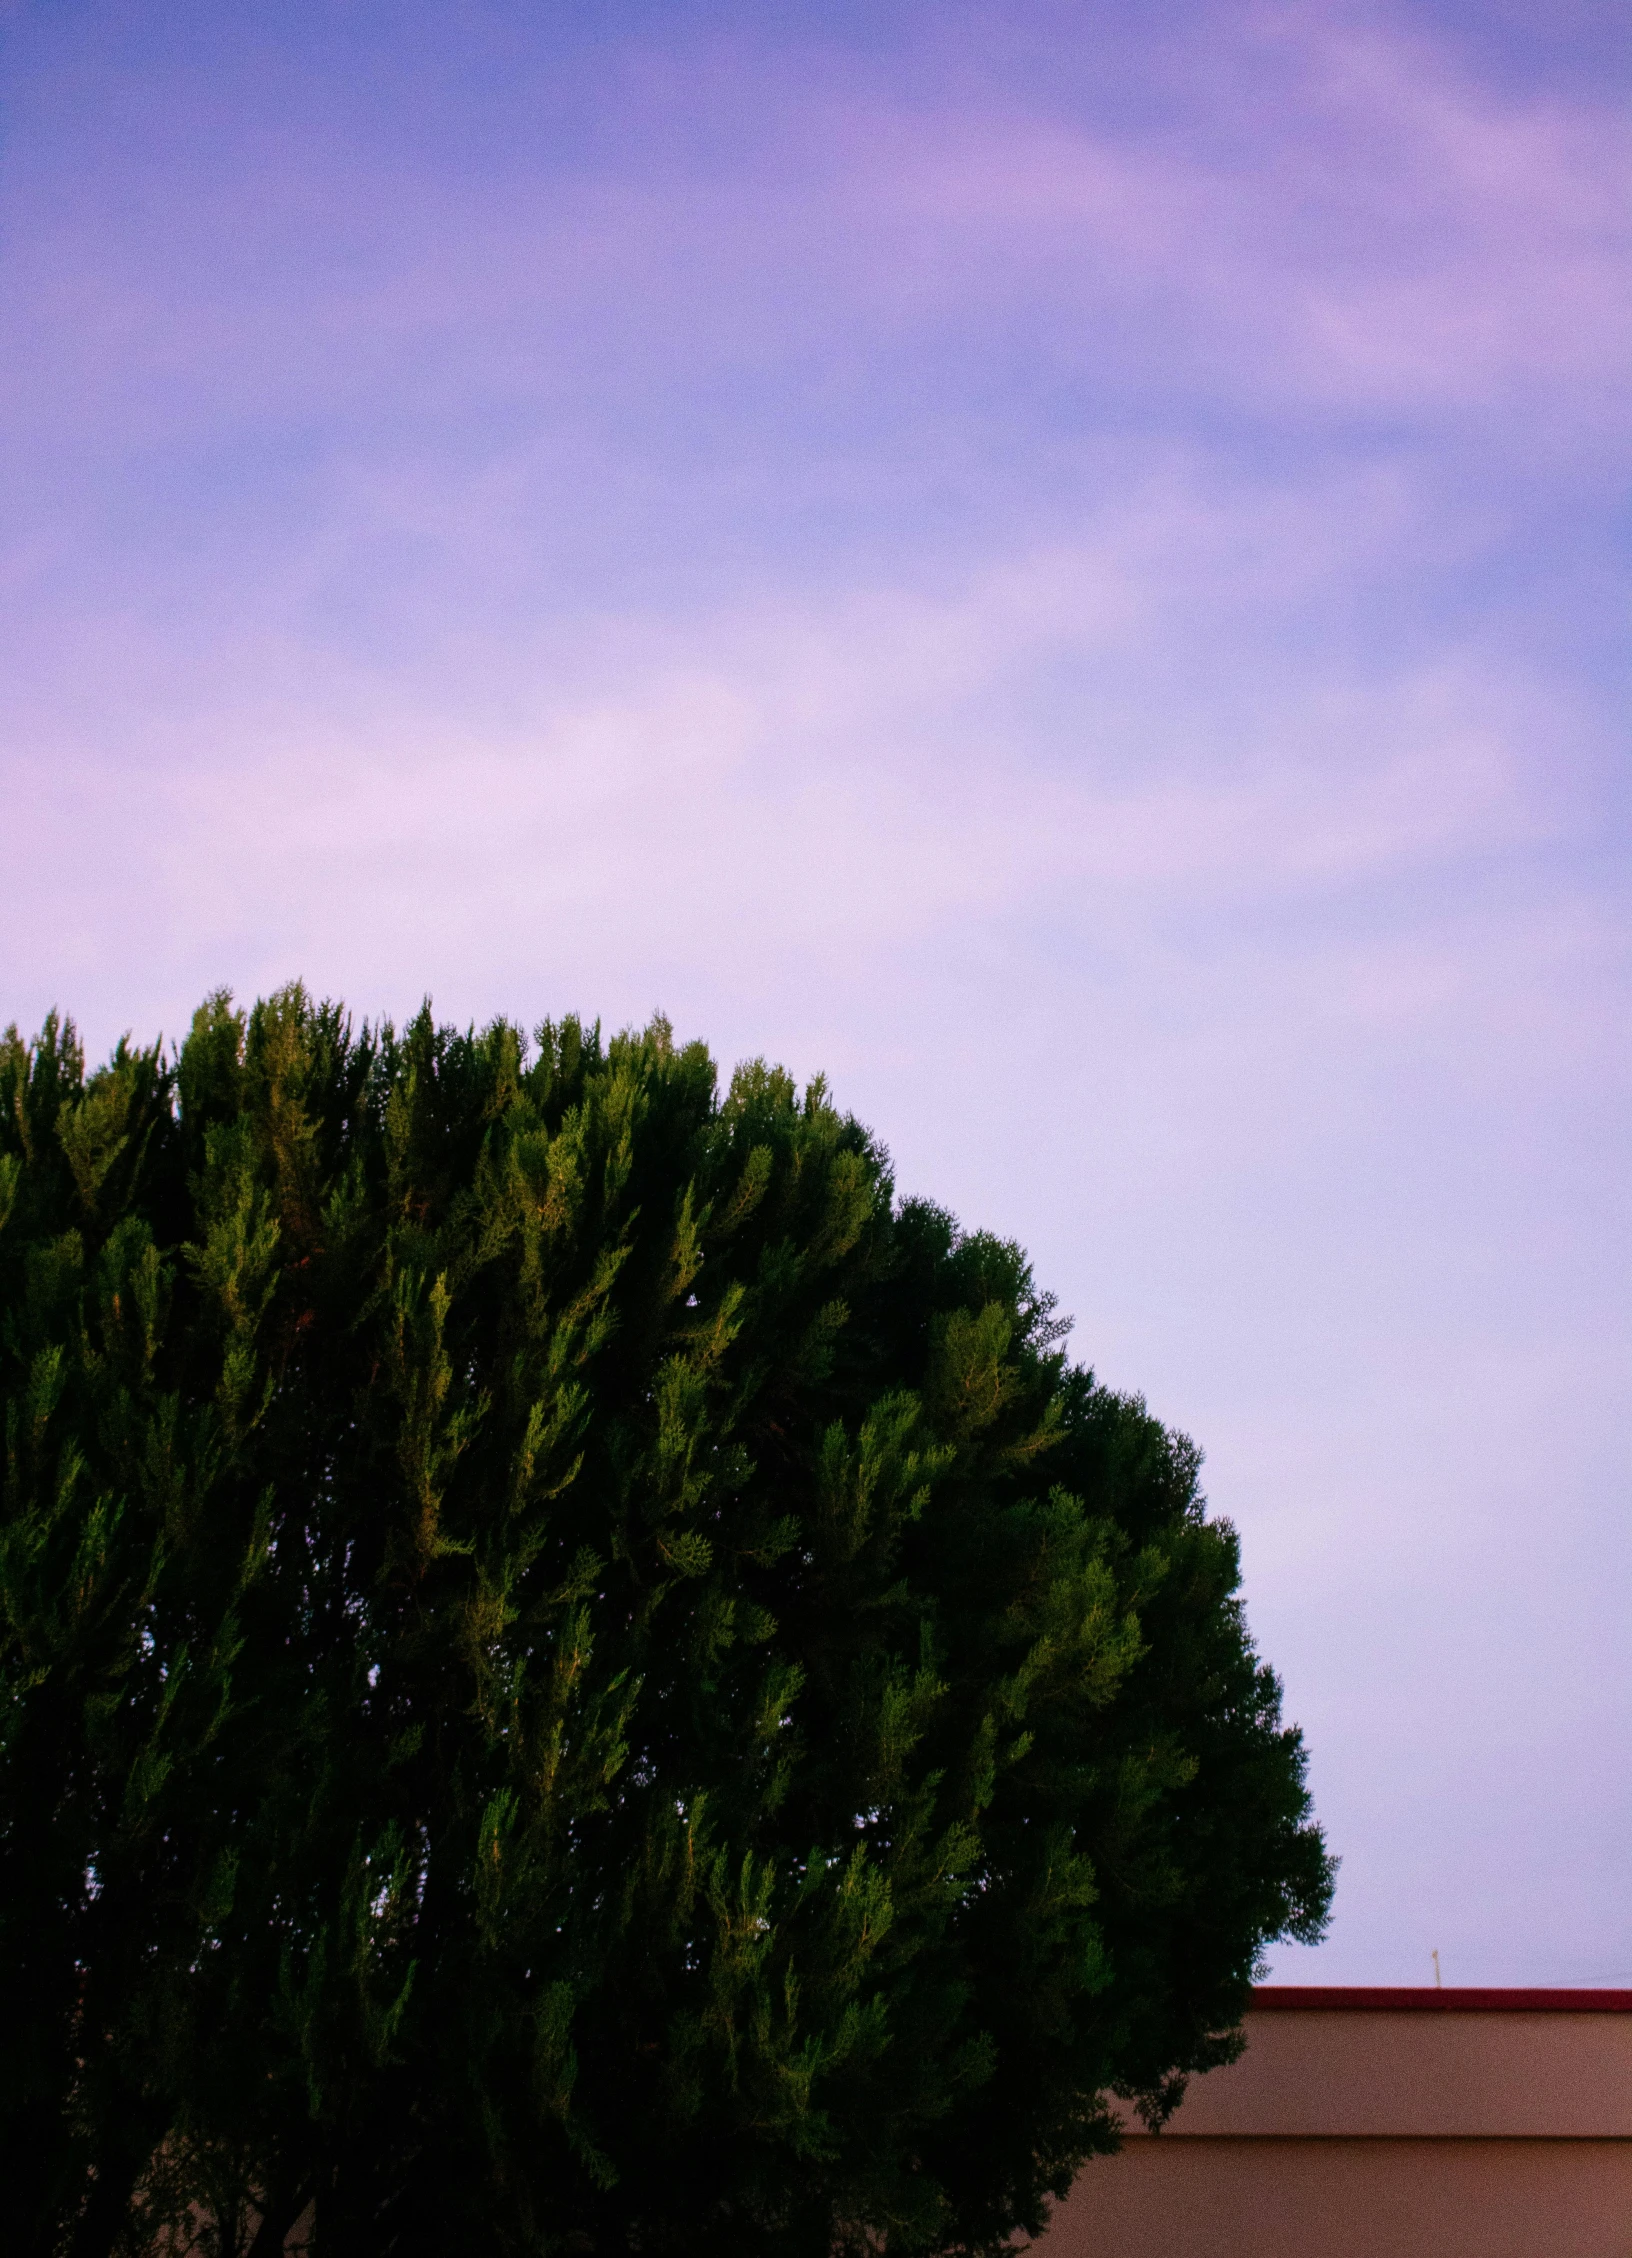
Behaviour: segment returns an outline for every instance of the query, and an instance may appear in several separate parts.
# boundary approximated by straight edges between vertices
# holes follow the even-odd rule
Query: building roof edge
[[[1632,2013],[1632,1990],[1594,1988],[1350,1987],[1285,1985],[1254,1986],[1247,2012],[1492,2013],[1526,2013],[1579,2014]]]

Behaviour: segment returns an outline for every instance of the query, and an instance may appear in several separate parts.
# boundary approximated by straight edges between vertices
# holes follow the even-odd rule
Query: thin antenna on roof
[[[1435,1972],[1435,1988],[1442,1988],[1442,1981],[1439,1950],[1435,1947],[1431,1954]]]

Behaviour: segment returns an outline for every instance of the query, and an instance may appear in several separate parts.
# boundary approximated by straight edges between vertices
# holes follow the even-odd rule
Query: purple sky
[[[891,1144],[901,1183],[1022,1240],[1076,1322],[1076,1352],[1204,1444],[1211,1500],[1243,1530],[1252,1622],[1311,1738],[1317,1803],[1344,1863],[1330,1942],[1274,1958],[1296,1979],[1451,1982],[1632,1981],[1629,1419],[1627,540],[1632,433],[1632,22],[1622,0],[1404,8],[590,0],[259,6],[0,4],[0,733],[6,790],[0,1019],[71,1009],[98,1050],[123,1030],[178,1032],[211,985],[249,996],[297,974],[369,1013],[669,1015],[729,1062],[757,1051],[815,1070]]]

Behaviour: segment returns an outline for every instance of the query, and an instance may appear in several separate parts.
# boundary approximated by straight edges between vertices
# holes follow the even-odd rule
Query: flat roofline
[[[1330,1987],[1324,1986],[1268,1985],[1254,1987],[1247,2012],[1494,2013],[1632,2013],[1632,1990],[1593,1988]]]

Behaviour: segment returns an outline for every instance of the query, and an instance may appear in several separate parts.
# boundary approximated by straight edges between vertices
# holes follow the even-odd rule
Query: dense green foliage
[[[125,1046],[88,1078],[70,1027],[0,1046],[0,1377],[6,1440],[0,1544],[0,1897],[6,2210],[14,2248],[78,2254],[161,2249],[167,2220],[223,2252],[271,2252],[302,2219],[319,2253],[761,2253],[820,2258],[887,2233],[891,2251],[992,2250],[1108,2141],[1107,2088],[1162,2106],[1177,2075],[1226,2057],[1261,1945],[1319,1929],[1331,1880],[1275,1685],[1246,1640],[1231,1530],[1204,1517],[1191,1447],[1067,1361],[1020,1252],[893,1195],[885,1155],[816,1088],[749,1066],[720,1100],[709,1055],[658,1025],[607,1044],[572,1020],[537,1033],[364,1030],[291,990],[244,1017],[213,998],[175,1060]]]

